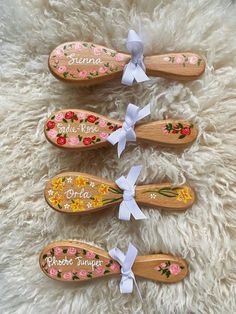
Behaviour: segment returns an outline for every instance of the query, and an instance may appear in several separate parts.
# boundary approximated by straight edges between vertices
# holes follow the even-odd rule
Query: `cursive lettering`
[[[75,53],[73,53],[67,56],[68,60],[69,58],[68,65],[79,64],[95,64],[97,65],[102,63],[101,59],[100,58],[94,59],[96,58],[82,58],[84,57],[77,58]]]
[[[102,265],[103,263],[103,261],[99,260],[85,260],[81,257],[77,257],[75,258],[77,261],[77,266],[91,266],[92,268],[93,271],[94,269],[94,268]]]
[[[54,255],[53,257],[49,256],[50,257],[46,257],[46,260],[48,267],[55,266],[62,266],[73,265],[73,260],[71,259],[67,259],[67,256],[66,256],[62,259],[58,260]]]
[[[67,199],[69,199],[79,197],[84,199],[88,199],[91,198],[92,195],[87,191],[86,192],[84,188],[83,188],[78,192],[76,192],[72,189],[70,189],[64,192],[65,195]]]

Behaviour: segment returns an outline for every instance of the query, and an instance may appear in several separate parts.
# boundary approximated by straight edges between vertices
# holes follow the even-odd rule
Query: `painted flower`
[[[92,187],[96,186],[95,185],[95,183],[91,181],[89,185]]]
[[[50,270],[49,268],[49,274],[51,277],[55,277],[58,273],[58,272],[55,268],[51,268]]]
[[[170,61],[170,57],[167,56],[162,59],[166,62],[169,62]]]
[[[66,203],[65,205],[64,203],[64,208],[67,209],[71,208],[70,207],[70,205]]]
[[[76,137],[70,137],[68,140],[68,144],[73,145],[78,145],[79,143],[79,139]]]
[[[83,70],[79,72],[79,77],[82,78],[86,78],[88,73],[86,70]]]
[[[87,121],[91,123],[94,123],[96,120],[96,116],[92,115],[90,115],[87,117]]]
[[[116,53],[115,60],[119,62],[124,60],[124,56],[122,54],[118,53],[117,55]]]
[[[92,207],[92,205],[89,201],[87,204],[87,207],[88,209]]]
[[[105,139],[107,138],[109,134],[105,132],[102,132],[99,134],[100,138]]]
[[[51,121],[48,121],[46,125],[48,129],[53,129],[55,126],[55,122],[50,120]]]
[[[69,247],[67,251],[68,255],[75,255],[77,251],[76,248],[72,247]]]
[[[63,113],[57,113],[55,116],[55,121],[57,122],[61,122],[62,121],[64,117]]]
[[[83,47],[82,44],[78,43],[75,43],[74,48],[75,50],[80,51],[84,48]]]
[[[66,280],[71,280],[73,275],[73,273],[69,271],[67,273],[66,271],[63,275],[63,278]]]
[[[63,200],[63,196],[61,195],[57,192],[53,195],[53,196],[49,198],[50,203],[54,206],[56,206],[60,205],[60,204]]]
[[[106,127],[107,122],[105,121],[107,120],[101,119],[99,122],[99,126],[103,128]]]
[[[74,117],[75,113],[73,111],[69,111],[65,113],[65,119],[72,119]]]
[[[47,132],[49,133],[47,133],[50,138],[56,138],[57,136],[57,131],[53,129],[52,129]]]
[[[65,183],[62,178],[63,177],[60,177],[56,178],[51,181],[52,189],[55,191],[62,191],[64,187]]]
[[[87,115],[83,112],[78,112],[77,115],[79,119],[84,119],[86,116]]]
[[[93,200],[91,202],[94,208],[96,208],[102,206],[103,206],[103,201],[101,196],[97,195],[98,196],[94,196]]]
[[[58,145],[62,145],[66,144],[66,138],[63,136],[59,136],[57,139],[57,143]]]
[[[119,272],[120,270],[120,265],[118,263],[114,262],[113,263],[110,268],[113,272]]]
[[[101,55],[102,52],[102,48],[100,47],[96,47],[93,49],[94,55]]]
[[[63,249],[59,247],[56,247],[54,250],[55,255],[57,256],[63,253]]]
[[[188,187],[184,187],[186,188],[181,188],[176,190],[176,192],[179,194],[176,196],[176,200],[181,201],[185,203],[187,203],[189,199],[190,201],[192,198],[189,192],[189,191]]]
[[[84,201],[82,200],[83,199],[77,198],[71,203],[71,207],[70,205],[72,211],[75,212],[81,211],[85,210],[84,205]]]
[[[101,66],[99,69],[99,73],[101,74],[105,74],[108,70],[108,68],[104,66]]]
[[[187,136],[185,135],[190,135],[191,133],[191,129],[188,127],[184,127],[183,130],[182,128],[180,132],[181,134]]]
[[[85,137],[83,140],[83,144],[86,145],[90,145],[92,143],[92,139],[88,137]]]
[[[105,184],[101,184],[98,189],[98,192],[102,194],[107,194],[109,189],[109,186]]]
[[[58,47],[55,51],[55,55],[58,57],[62,57],[64,54],[64,53],[63,49],[59,48]]]
[[[188,57],[188,60],[191,65],[192,64],[197,64],[198,60],[198,57],[194,55],[190,57]]]
[[[169,268],[170,271],[172,275],[176,275],[180,273],[181,269],[179,265],[177,264],[171,264]]]
[[[104,267],[100,266],[96,267],[95,271],[97,275],[103,275],[104,273]]]
[[[166,124],[162,124],[160,127],[164,134],[168,134],[169,133],[167,129],[166,128]]]
[[[75,185],[78,187],[82,187],[86,186],[87,182],[86,178],[82,176],[77,176],[79,177],[76,177],[75,181]]]
[[[49,190],[48,193],[49,196],[51,196],[55,193],[51,190]]]
[[[79,272],[79,276],[83,278],[87,277],[88,272],[85,270],[80,270]]]
[[[165,268],[166,267],[166,263],[161,263],[160,266],[160,268]]]
[[[175,59],[175,60],[177,64],[181,64],[184,63],[184,57],[181,55],[177,55]]]
[[[57,69],[58,73],[63,73],[67,70],[66,66],[59,66]]]
[[[154,267],[155,270],[160,271],[161,268],[158,266]]]
[[[151,199],[156,199],[156,195],[157,196],[155,193],[151,193],[150,196]]]
[[[90,259],[96,258],[95,257],[96,254],[94,252],[90,251],[89,250],[86,254],[86,257]]]

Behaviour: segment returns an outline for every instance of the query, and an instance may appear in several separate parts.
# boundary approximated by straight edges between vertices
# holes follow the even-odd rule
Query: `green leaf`
[[[179,122],[178,124],[179,128],[183,129],[183,124]]]
[[[66,78],[69,72],[64,72],[63,74],[64,78]]]
[[[96,142],[100,142],[101,140],[102,139],[98,138],[97,137]]]
[[[51,120],[54,120],[55,116],[54,114],[51,118]]]
[[[89,278],[92,278],[92,275],[91,274],[87,274],[88,279]]]
[[[182,139],[186,136],[182,134],[183,135],[181,135],[177,138]]]
[[[63,253],[66,254],[67,253],[67,249],[63,249]]]
[[[61,278],[61,272],[58,272],[57,277],[60,278]]]
[[[98,125],[99,124],[98,120],[96,123],[95,121],[95,125]]]
[[[110,267],[111,266],[110,262],[109,264],[105,265],[106,267]]]
[[[182,266],[179,267],[182,269],[184,269],[184,267]]]
[[[166,272],[166,277],[169,278],[169,277],[171,274],[171,273],[168,269]]]
[[[86,255],[87,252],[84,248],[83,250],[83,254]]]
[[[67,120],[63,118],[63,122],[68,123]]]
[[[113,125],[109,122],[106,124],[109,126]]]
[[[105,270],[104,273],[105,274],[111,272],[109,270]]]
[[[44,260],[47,256],[47,254],[44,254],[43,257]]]
[[[96,254],[95,257],[95,259],[99,259],[99,255]]]

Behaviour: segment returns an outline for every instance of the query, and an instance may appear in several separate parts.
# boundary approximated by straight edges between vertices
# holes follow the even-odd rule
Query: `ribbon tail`
[[[143,301],[143,299],[140,291],[136,280],[134,276],[133,280],[135,284],[139,297],[141,301],[142,303]]]
[[[133,166],[130,170],[127,176],[127,180],[129,181],[131,185],[134,185],[137,180],[137,179],[140,174],[142,167],[142,165],[135,165],[137,166]]]
[[[126,277],[127,278],[122,278],[120,282],[120,292],[123,293],[131,293],[133,290],[133,286],[134,276],[128,278]]]
[[[149,115],[150,115],[151,111],[151,105],[150,103],[148,104],[143,108],[139,111],[138,116],[138,120],[140,120]]]
[[[132,67],[131,60],[125,67],[123,73],[121,83],[128,86],[132,86],[134,79],[134,77],[132,71]]]
[[[124,201],[122,201],[121,205],[120,203],[119,212],[119,216],[118,216],[120,220],[129,221],[131,216],[131,214],[129,210],[129,206],[128,208]]]
[[[112,145],[116,145],[114,144],[118,143],[119,140],[121,136],[121,131],[122,133],[121,129],[119,129],[109,135],[107,138],[107,141],[111,143]]]
[[[135,71],[134,69],[132,73],[135,79],[138,83],[150,80],[148,76],[146,74],[144,70],[140,65],[136,65]]]
[[[118,143],[118,149],[117,147],[118,154],[119,159],[121,154],[124,150],[126,145],[127,139],[126,141],[126,137],[124,137],[120,139]]]
[[[125,201],[125,204],[126,202],[128,209],[129,207],[129,211],[133,216],[136,220],[148,219],[147,218],[141,210],[140,207],[139,207],[134,199],[133,199],[129,201]]]

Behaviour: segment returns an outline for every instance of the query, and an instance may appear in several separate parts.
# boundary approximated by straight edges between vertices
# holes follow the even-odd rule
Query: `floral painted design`
[[[96,115],[89,115],[83,112],[75,111],[68,111],[66,112],[60,112],[50,117],[45,126],[45,131],[49,139],[54,143],[60,146],[64,146],[72,148],[76,146],[89,146],[105,141],[110,134],[115,131],[123,125],[114,124]]]
[[[191,195],[188,187],[187,186],[185,187],[173,187],[175,188],[169,187],[164,187],[159,189],[149,190],[144,191],[143,193],[150,193],[150,199],[156,199],[158,195],[158,194],[169,198],[174,198],[178,201],[185,203],[186,203],[190,200],[192,200],[192,196]]]
[[[112,259],[107,259],[100,256],[94,252],[79,248],[71,246],[64,246],[62,247],[57,247],[52,249],[42,256],[41,262],[41,266],[45,273],[50,277],[56,279],[62,279],[68,281],[81,281],[103,276],[109,273],[120,273],[121,266],[117,262]],[[70,260],[70,264],[71,270],[66,267],[64,269],[63,264],[67,265],[65,261],[69,262],[67,261]]]
[[[187,56],[184,54],[177,54],[179,55],[171,56],[165,56],[163,59],[163,61],[170,63],[174,63],[182,65],[184,67],[188,64],[199,66],[200,66],[203,61],[204,63],[204,60],[196,55]]]
[[[182,139],[191,134],[191,129],[193,128],[193,124],[185,124],[185,125],[179,122],[179,123],[174,124],[170,123],[168,123],[161,125],[161,128],[164,134],[174,134],[178,135],[178,139]]]
[[[120,71],[122,71],[125,65],[125,60],[124,55],[115,51],[92,43],[82,42],[75,42],[73,43],[67,43],[58,47],[51,53],[50,58],[50,65],[53,70],[58,75],[66,79],[75,80],[90,80],[94,78],[106,75]],[[105,58],[106,62],[103,61]]]
[[[165,277],[168,278],[172,275],[173,276],[174,276],[178,275],[184,268],[183,266],[179,266],[179,265],[175,263],[172,263],[169,261],[165,262],[163,262],[159,264],[160,265],[154,267],[155,270],[161,273],[161,275],[167,276]]]

